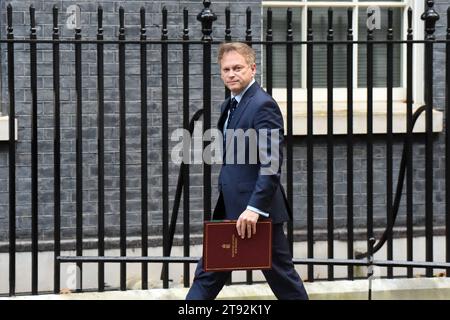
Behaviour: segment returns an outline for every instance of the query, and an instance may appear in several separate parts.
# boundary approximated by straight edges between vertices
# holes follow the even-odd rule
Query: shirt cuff
[[[267,218],[269,217],[269,214],[258,209],[254,207],[248,205],[246,209],[249,210],[250,210],[263,216]]]

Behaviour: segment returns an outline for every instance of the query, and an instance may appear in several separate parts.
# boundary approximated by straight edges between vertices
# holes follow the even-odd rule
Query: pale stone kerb
[[[385,300],[390,299],[398,300],[399,299],[450,299],[450,278],[440,278],[381,279],[374,279],[372,289],[373,299]],[[169,289],[132,290],[126,291],[113,291],[98,293],[73,293],[57,295],[23,296],[8,298],[0,298],[0,300],[112,300],[184,300],[189,288],[173,288]],[[368,280],[343,280],[341,281],[325,281],[309,283],[305,282],[304,284],[311,300],[354,300],[367,299],[368,287]],[[256,284],[252,285],[234,285],[224,287],[217,298],[218,300],[237,299],[274,300],[275,298],[270,288],[267,284]],[[433,291],[433,296],[430,296],[430,291]]]

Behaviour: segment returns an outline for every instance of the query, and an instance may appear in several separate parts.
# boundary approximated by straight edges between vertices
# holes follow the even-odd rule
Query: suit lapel
[[[236,128],[236,124],[238,123],[240,118],[244,112],[251,99],[255,93],[258,87],[257,83],[255,82],[247,91],[242,98],[237,107],[233,117],[232,120],[228,126],[230,128]]]
[[[231,121],[228,125],[228,129],[237,129],[236,125],[238,124],[240,118],[243,114],[249,103],[259,87],[259,86],[256,81],[247,91],[242,98],[237,107],[233,117]],[[227,139],[226,144],[226,149],[227,151],[229,143],[234,139]],[[225,109],[228,110],[228,108]],[[223,124],[222,127],[223,129]]]
[[[223,132],[223,128],[226,118],[229,108],[230,101],[230,97],[228,97],[224,102],[221,107],[221,114],[218,121],[217,126],[217,128],[221,131],[219,132]]]

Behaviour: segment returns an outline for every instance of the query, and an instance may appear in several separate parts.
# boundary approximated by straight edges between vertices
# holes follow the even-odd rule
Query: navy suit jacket
[[[261,168],[273,166],[273,164],[262,162],[258,154],[256,163],[248,163],[251,139],[246,139],[245,144],[245,164],[237,164],[236,159],[237,153],[244,151],[240,147],[230,151],[230,143],[226,147],[226,152],[234,151],[234,163],[228,164],[224,162],[220,172],[218,186],[220,195],[213,214],[213,219],[227,219],[236,220],[245,209],[249,205],[269,214],[269,218],[275,223],[282,223],[293,217],[287,202],[284,190],[280,182],[281,167],[283,159],[282,152],[284,137],[283,119],[278,104],[255,82],[245,93],[238,105],[232,119],[228,125],[227,129],[242,129],[245,133],[246,129],[253,129],[258,133],[260,129],[274,130],[279,129],[278,158],[278,167],[270,174],[261,174]],[[218,122],[218,129],[222,132],[225,121],[227,117],[230,103],[230,97],[223,102],[221,109],[221,115]],[[268,155],[272,154],[270,141],[267,145]],[[256,150],[259,150],[259,138]]]

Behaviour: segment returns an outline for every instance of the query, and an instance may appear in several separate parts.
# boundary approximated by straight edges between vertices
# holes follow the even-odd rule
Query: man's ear
[[[256,64],[253,64],[251,67],[251,68],[253,75],[253,77],[256,73]]]

